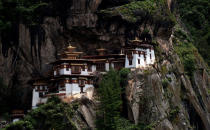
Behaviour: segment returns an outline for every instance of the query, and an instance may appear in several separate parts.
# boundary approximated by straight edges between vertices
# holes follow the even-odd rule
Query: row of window
[[[129,65],[130,65],[134,64],[132,62],[133,59],[129,59]],[[138,60],[138,64],[140,64],[141,63],[139,58]],[[150,59],[152,59],[151,55],[150,54]],[[146,60],[145,58],[144,60]]]
[[[42,98],[43,97],[47,94],[49,93],[47,92],[39,92],[39,97]]]
[[[47,91],[48,90],[47,86],[36,86],[35,89],[37,91]]]

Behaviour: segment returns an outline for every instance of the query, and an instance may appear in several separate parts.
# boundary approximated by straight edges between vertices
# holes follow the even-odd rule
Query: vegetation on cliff
[[[109,71],[105,76],[104,74],[102,81],[101,81],[98,89],[97,90],[99,98],[100,104],[98,108],[96,121],[97,129],[102,130],[100,129],[107,130],[149,130],[153,128],[153,125],[151,124],[146,125],[145,123],[140,123],[136,126],[134,123],[127,119],[125,113],[123,113],[123,109],[128,109],[126,108],[128,107],[124,108],[123,103],[123,98],[125,91],[125,87],[127,86],[128,76],[129,72],[130,74],[130,69],[122,69],[118,72],[113,70]],[[146,106],[144,104],[148,102],[142,102],[142,106]]]
[[[210,8],[210,4],[209,0],[193,0],[187,1],[181,0],[177,0],[178,8],[179,14],[180,12],[181,20],[184,22],[187,29],[191,33],[194,45],[196,46],[199,52],[207,63],[210,65],[210,42],[210,14],[209,16]]]
[[[123,19],[127,21],[132,23],[145,21],[150,20],[148,21],[161,22],[167,23],[173,25],[174,25],[176,21],[175,18],[170,12],[167,7],[166,2],[165,0],[161,0],[157,1],[153,0],[145,0],[141,1],[134,1],[130,3],[120,6],[103,10],[100,11],[100,13],[104,14],[105,18],[106,17],[120,16]]]
[[[192,76],[194,71],[196,68],[196,56],[198,56],[199,55],[197,50],[193,45],[191,41],[187,35],[187,34],[182,31],[181,29],[177,29],[175,32],[175,38],[173,40],[174,45],[175,49],[175,51],[179,56],[183,65],[184,65],[184,68],[187,75]]]
[[[18,0],[20,1],[14,0],[10,0],[8,1],[4,0],[0,0],[0,31],[5,31],[9,29],[10,30],[14,24],[18,24],[21,21],[26,24],[31,25],[37,24],[41,18],[40,18],[42,15],[41,10],[38,11],[39,8],[40,10],[40,7],[45,6],[48,4],[41,1],[27,0]]]
[[[77,105],[70,105],[62,102],[59,98],[55,97],[50,97],[52,98],[48,99],[47,103],[39,106],[38,108],[33,110],[22,120],[11,124],[6,127],[5,130],[15,130],[13,129],[22,130],[24,129],[31,130],[37,129],[42,130],[52,129],[59,130],[75,130],[76,128],[72,120],[72,115],[73,117],[74,112],[77,108]]]
[[[120,77],[118,73],[116,71],[112,70],[111,69],[103,78],[99,85],[99,87],[97,91],[98,93],[100,104],[97,119],[97,121],[96,121],[98,129],[116,129],[116,119],[117,121],[120,117],[120,111],[122,103],[121,97],[122,91],[122,89],[120,85]]]

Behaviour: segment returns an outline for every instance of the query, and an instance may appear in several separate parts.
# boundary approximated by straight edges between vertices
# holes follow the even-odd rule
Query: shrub
[[[210,59],[209,61],[210,54],[209,52],[210,48],[209,43],[210,45],[210,40],[209,42],[210,36],[209,34],[210,30],[210,17],[208,11],[209,13],[210,4],[209,0],[193,0],[187,1],[181,0],[177,0],[177,3],[179,10],[180,15],[182,20],[185,24],[187,28],[191,34],[193,36],[190,38],[194,40],[193,44],[197,47],[199,52],[203,57],[206,62],[210,65]]]
[[[7,126],[6,126],[5,130],[34,130],[33,126],[32,126],[31,122],[27,121],[18,121],[16,122],[11,124]]]
[[[187,37],[182,31],[178,29],[175,33],[177,38],[178,39],[173,41],[176,42],[174,45],[176,53],[178,54],[184,67],[186,74],[190,76],[191,77],[193,73],[196,68],[196,57],[194,56],[199,55],[196,48],[195,48],[191,42],[183,41],[184,40],[183,38]]]
[[[163,79],[162,82],[163,89],[164,88],[166,88],[169,84],[168,80],[167,79]]]
[[[44,130],[51,129],[62,130],[64,129],[75,130],[76,128],[71,118],[74,114],[75,109],[74,108],[73,106],[62,102],[61,101],[58,97],[51,97],[47,102],[46,104],[43,104],[38,107],[39,108],[34,109],[21,121],[15,122],[8,126],[6,130],[9,130],[17,127],[18,129],[16,130],[24,130],[24,129],[28,130],[35,129]]]
[[[180,110],[178,106],[177,105],[174,109],[170,110],[169,115],[169,119],[172,121],[174,121],[178,115]]]

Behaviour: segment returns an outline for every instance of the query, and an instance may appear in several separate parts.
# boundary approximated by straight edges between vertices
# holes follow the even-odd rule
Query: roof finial
[[[68,41],[68,46],[71,46],[71,40]]]
[[[136,35],[135,40],[139,40],[139,39]]]

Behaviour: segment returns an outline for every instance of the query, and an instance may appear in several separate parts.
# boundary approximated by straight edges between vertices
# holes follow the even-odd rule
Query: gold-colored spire
[[[75,48],[77,47],[73,47],[71,44],[71,40],[69,40],[68,43],[69,44],[67,48],[70,49]]]

